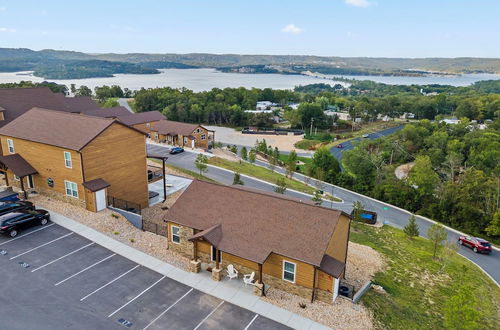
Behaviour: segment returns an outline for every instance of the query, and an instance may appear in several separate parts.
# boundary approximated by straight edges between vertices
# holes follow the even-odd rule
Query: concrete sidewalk
[[[51,215],[51,220],[55,223],[68,229],[108,249],[141,265],[164,275],[181,283],[185,284],[203,292],[241,307],[262,315],[268,318],[296,329],[307,329],[316,330],[329,328],[311,320],[263,301],[258,297],[249,292],[248,288],[240,286],[236,286],[228,281],[215,282],[209,277],[184,271],[125,244],[115,240],[110,237],[67,217],[52,211],[48,210]]]

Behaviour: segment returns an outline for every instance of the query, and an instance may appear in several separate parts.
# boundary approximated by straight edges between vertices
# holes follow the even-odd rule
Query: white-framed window
[[[180,227],[174,226],[172,224],[171,229],[171,240],[173,243],[180,244],[181,239],[180,238]]]
[[[65,165],[66,168],[72,168],[72,160],[71,153],[67,151],[64,151],[64,155]]]
[[[201,129],[200,131],[200,128],[197,128],[196,131],[196,133],[200,133]]]
[[[73,182],[65,180],[65,187],[66,195],[73,197],[78,198],[78,191],[77,184]]]
[[[150,123],[146,123],[146,126],[149,128],[151,126]]]
[[[33,175],[28,175],[27,178],[27,182],[28,188],[32,189],[33,187],[34,189],[34,182]]]
[[[186,144],[188,143],[188,138],[186,137],[185,136],[183,140],[185,145]]]
[[[9,153],[13,154],[15,153],[14,144],[13,140],[11,139],[7,139],[7,141],[8,149]]]
[[[20,181],[20,178],[18,176],[14,174],[14,178],[16,181]]]
[[[206,135],[204,134],[201,135],[201,140],[204,141],[202,140],[206,140]]]
[[[215,262],[216,260],[216,254],[217,256],[216,251],[217,249],[213,246],[211,246],[211,260]],[[218,250],[219,260],[220,263],[222,260],[222,254],[221,250]]]
[[[284,260],[283,261],[283,280],[290,282],[295,283],[296,273],[296,265],[295,263]]]

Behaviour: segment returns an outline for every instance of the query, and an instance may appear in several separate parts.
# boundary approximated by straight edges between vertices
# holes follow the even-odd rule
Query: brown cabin
[[[241,274],[255,273],[257,284],[274,287],[312,300],[316,299],[330,303],[336,300],[340,279],[344,277],[347,254],[350,222],[350,216],[342,211],[316,206],[308,201],[303,201],[281,195],[241,187],[227,186],[194,180],[162,218],[168,225],[168,248],[192,259],[194,264],[201,264],[217,272],[231,264]]]
[[[156,124],[165,119],[162,113],[158,111],[148,111],[146,112],[130,113],[127,115],[117,116],[118,120],[127,125],[131,126],[144,132],[149,135]]]
[[[210,140],[214,139],[208,135],[212,131],[198,124],[193,124],[166,120],[162,120],[155,125],[151,130],[151,137],[154,141],[177,146],[196,148],[208,149]]]
[[[3,154],[0,158],[0,171],[4,176],[7,184],[25,191],[35,190],[35,191],[59,196],[71,203],[81,205],[92,211],[98,211],[106,207],[108,197],[114,197],[139,205],[143,208],[148,206],[148,194],[145,134],[116,120],[37,108],[33,108],[15,119],[0,129],[0,138]]]

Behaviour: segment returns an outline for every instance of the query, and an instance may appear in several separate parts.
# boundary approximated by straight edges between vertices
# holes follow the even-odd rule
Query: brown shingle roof
[[[37,108],[33,108],[5,126],[0,129],[0,135],[4,135],[27,140],[79,151],[115,121],[110,119],[83,115]]]
[[[187,136],[193,133],[194,130],[200,126],[200,125],[188,123],[165,120],[162,120],[155,125],[151,130],[163,135],[180,135]]]
[[[336,278],[339,278],[345,268],[345,263],[342,262],[326,254],[325,254],[321,262],[320,267],[319,269],[328,274]]]
[[[319,267],[342,211],[329,209],[290,199],[231,186],[227,186],[194,180],[170,209],[166,213],[163,220],[172,222],[202,231],[212,228],[209,232],[215,235],[215,226],[220,225],[220,241],[216,246],[223,251],[262,264],[272,252],[308,263]]]
[[[101,108],[99,106],[91,97],[84,96],[67,97],[60,93],[56,94],[60,101],[64,106],[66,111],[70,112],[83,113]]]
[[[110,185],[108,182],[101,178],[100,178],[85,182],[84,181],[83,186],[92,192],[95,192],[101,190],[110,186]]]
[[[127,125],[134,125],[158,121],[165,119],[165,117],[158,111],[146,111],[148,112],[143,112],[130,114],[130,113],[126,115],[118,117],[119,120],[123,123]]]
[[[11,154],[13,155],[0,156],[0,163],[1,163],[13,172],[16,176],[21,177],[38,173],[21,155],[17,154]]]
[[[106,108],[101,108],[88,111],[84,112],[85,115],[101,117],[108,118],[116,118],[122,116],[126,116],[132,114],[126,108],[121,106],[116,106],[118,107]]]

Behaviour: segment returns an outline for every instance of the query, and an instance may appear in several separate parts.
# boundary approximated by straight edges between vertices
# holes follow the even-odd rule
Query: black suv
[[[0,215],[3,215],[8,213],[13,212],[24,210],[34,210],[35,208],[33,204],[33,203],[26,201],[18,201],[12,202],[14,201],[10,201],[8,202],[0,202]]]
[[[0,215],[0,233],[7,234],[11,237],[16,237],[21,229],[32,226],[37,225],[46,225],[50,219],[50,215],[48,211],[44,210],[40,210],[23,210],[2,215]]]

